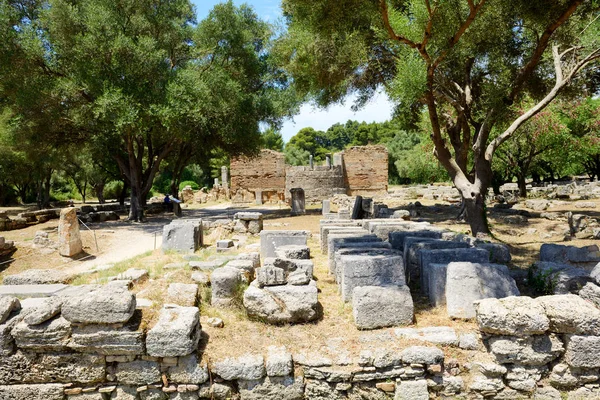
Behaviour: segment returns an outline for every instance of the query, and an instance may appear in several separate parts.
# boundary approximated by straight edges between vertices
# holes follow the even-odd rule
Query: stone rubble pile
[[[4,231],[20,229],[24,228],[30,225],[46,222],[51,219],[57,219],[60,215],[60,209],[47,209],[43,210],[39,210],[28,212],[19,213],[14,217],[9,217],[5,211],[0,211],[0,231]]]
[[[6,241],[4,237],[0,236],[0,257],[5,256],[11,254],[15,251],[16,251],[16,247],[14,243],[14,241],[7,240]]]

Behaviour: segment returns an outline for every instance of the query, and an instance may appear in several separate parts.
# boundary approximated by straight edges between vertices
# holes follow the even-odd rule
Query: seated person
[[[164,199],[163,203],[167,211],[172,211],[173,209],[173,204],[172,202],[169,194],[166,194],[164,198]]]

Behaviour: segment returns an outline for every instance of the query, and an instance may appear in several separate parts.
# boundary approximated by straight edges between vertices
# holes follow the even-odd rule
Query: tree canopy
[[[435,154],[462,195],[473,234],[489,232],[485,216],[484,198],[492,180],[492,159],[498,147],[513,137],[521,125],[551,103],[559,93],[587,97],[594,86],[591,77],[597,70],[585,68],[600,58],[600,4],[595,0],[543,0],[539,1],[517,0],[481,1],[467,0],[440,1],[428,0],[399,1],[395,0],[282,0],[289,28],[287,37],[279,42],[280,53],[300,90],[320,105],[326,105],[340,100],[350,93],[358,93],[359,105],[374,94],[382,85],[399,106],[407,110],[417,104],[427,108]],[[534,100],[533,106],[511,121],[511,105],[521,102],[526,95]],[[566,87],[572,83],[572,91]]]

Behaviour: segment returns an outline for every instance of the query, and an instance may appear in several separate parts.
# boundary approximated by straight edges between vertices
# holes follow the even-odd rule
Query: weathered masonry
[[[360,195],[375,195],[387,192],[388,184],[388,156],[387,149],[383,146],[355,146],[333,155],[333,163],[329,157],[326,165],[294,166],[285,165],[285,154],[269,150],[262,150],[258,156],[253,158],[243,157],[232,159],[231,164],[231,182],[232,198],[234,202],[273,202],[290,199],[290,188],[300,188],[304,189],[307,202],[314,202],[322,200],[337,194]]]

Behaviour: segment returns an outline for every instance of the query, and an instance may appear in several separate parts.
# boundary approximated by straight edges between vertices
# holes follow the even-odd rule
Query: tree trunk
[[[486,212],[484,196],[480,193],[473,198],[466,198],[464,199],[466,211],[466,219],[470,226],[472,236],[477,236],[480,234],[490,235],[490,230],[488,224]]]
[[[127,196],[127,193],[129,189],[129,185],[127,181],[125,180],[123,180],[123,187],[119,197],[119,203],[121,206],[125,206],[125,200]]]
[[[99,204],[105,204],[105,200],[103,192],[104,192],[105,182],[99,182],[94,185],[94,190],[97,198],[99,202]]]
[[[519,192],[519,196],[523,198],[527,198],[526,180],[525,176],[523,174],[519,173],[515,176],[517,176],[517,180]]]

